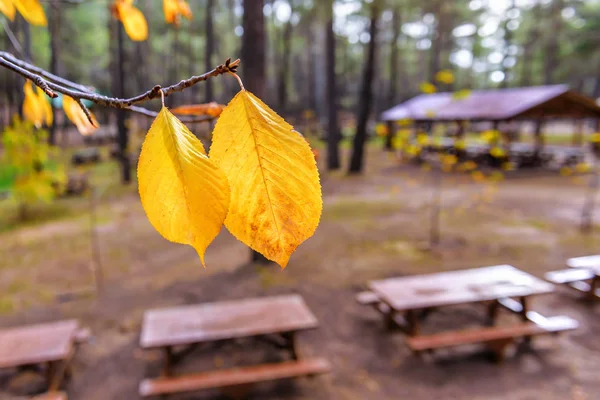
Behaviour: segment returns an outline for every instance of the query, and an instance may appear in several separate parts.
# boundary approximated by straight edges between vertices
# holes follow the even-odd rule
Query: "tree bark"
[[[555,79],[555,72],[559,64],[559,39],[563,24],[562,19],[563,0],[553,0],[551,10],[551,34],[548,35],[544,57],[544,84],[549,85],[554,83]]]
[[[510,20],[507,16],[504,21],[503,27],[504,31],[504,51],[503,58],[501,64],[501,68],[504,75],[504,79],[500,83],[499,87],[504,88],[508,87],[509,75],[509,71],[506,65],[506,61],[509,56],[508,52],[513,40],[513,35],[512,31],[508,27]],[[511,0],[508,11],[515,9],[515,0]]]
[[[340,169],[339,143],[341,135],[339,131],[337,94],[336,73],[335,68],[336,54],[335,34],[333,30],[333,0],[329,0],[327,4],[326,38],[327,76],[327,95],[328,117],[327,150],[327,169],[330,171]]]
[[[266,37],[265,32],[265,23],[263,11],[264,4],[264,0],[243,0],[243,6],[244,12],[242,20],[244,33],[242,37],[241,60],[243,67],[242,72],[246,89],[252,92],[259,98],[264,98],[266,91],[265,69],[266,65],[265,54]],[[251,261],[263,264],[271,262],[261,254],[252,250]]]
[[[377,41],[377,23],[380,12],[381,0],[374,0],[371,4],[371,11],[369,32],[370,38],[367,50],[367,59],[364,66],[357,117],[357,127],[353,143],[352,154],[348,174],[354,174],[362,172],[364,154],[364,147],[367,135],[367,124],[372,105],[372,89],[375,73],[375,65]]]
[[[207,0],[205,20],[205,32],[206,36],[205,51],[205,71],[210,71],[213,67],[212,61],[214,50],[214,39],[213,18],[214,0]],[[208,79],[205,83],[205,101],[206,103],[214,101],[213,87],[212,80]]]
[[[523,54],[522,61],[520,86],[532,86],[532,76],[535,48],[538,41],[540,34],[538,23],[540,23],[541,15],[541,5],[538,1],[532,10],[532,13],[534,24],[531,28],[529,34],[529,38],[523,48]]]
[[[61,15],[60,4],[58,0],[52,0],[50,7],[49,30],[50,28],[50,43],[51,53],[49,69],[50,73],[60,76],[61,72],[59,69],[59,57],[60,45],[59,47],[60,37]],[[53,117],[53,122],[50,127],[48,141],[50,145],[55,145],[56,140],[57,118],[57,111],[53,105],[52,109]]]
[[[122,183],[127,184],[131,183],[131,172],[129,155],[127,151],[128,147],[128,130],[125,122],[126,118],[126,111],[122,109],[115,109],[117,124],[117,136],[119,153],[119,157],[121,164]],[[121,23],[117,23],[117,40],[118,58],[116,68],[116,74],[115,81],[117,82],[116,95],[121,98],[126,98],[125,87],[125,82],[124,63],[125,59],[124,38],[124,29]]]
[[[398,40],[400,35],[402,22],[401,21],[401,11],[399,6],[398,6],[392,10],[392,38],[390,44],[390,63],[389,68],[390,72],[389,81],[389,89],[388,93],[387,106],[391,107],[395,105],[397,92],[398,58]]]
[[[285,113],[287,107],[288,95],[287,86],[289,78],[290,65],[291,43],[292,32],[293,28],[290,15],[290,18],[287,22],[284,28],[282,38],[282,48],[281,59],[279,68],[278,87],[278,107],[281,113]]]

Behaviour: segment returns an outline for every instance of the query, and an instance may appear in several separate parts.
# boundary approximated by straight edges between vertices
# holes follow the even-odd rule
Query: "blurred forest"
[[[378,7],[376,18],[378,23],[374,101],[376,112],[418,93],[421,81],[432,81],[436,72],[443,69],[453,70],[456,80],[448,89],[522,86],[568,82],[574,89],[595,97],[600,97],[600,53],[590,51],[600,45],[600,0],[500,0],[418,1],[414,0],[360,1],[260,0],[244,2],[256,7],[263,6],[266,28],[267,88],[265,101],[284,113],[311,109],[324,118],[327,110],[325,88],[327,56],[330,52],[327,37],[329,26],[327,9],[333,2],[333,19],[335,72],[338,76],[336,87],[340,107],[351,110],[357,105],[361,71],[365,58],[365,46],[370,41],[369,26],[370,7]],[[137,0],[136,4],[148,19],[149,40],[142,42],[125,41],[125,93],[129,95],[141,92],[154,84],[167,84],[210,69],[227,58],[239,56],[242,27],[243,4],[241,0],[190,0],[193,21],[183,20],[178,28],[165,24],[161,1]],[[46,2],[50,25],[48,29],[28,25],[20,16],[14,22],[6,21],[21,47],[17,50],[4,29],[0,29],[2,48],[73,81],[94,86],[102,93],[111,93],[111,56],[114,52],[115,21],[110,18],[109,2],[105,0],[50,0]],[[210,101],[227,102],[236,88],[236,82],[227,80],[223,85],[209,82],[172,98],[173,103]],[[1,101],[16,105],[23,86],[9,71],[0,71]]]

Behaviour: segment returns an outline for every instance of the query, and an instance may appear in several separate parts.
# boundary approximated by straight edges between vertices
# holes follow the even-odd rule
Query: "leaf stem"
[[[234,76],[237,80],[240,86],[242,91],[245,91],[245,88],[241,79],[236,73],[229,71],[228,73]]]

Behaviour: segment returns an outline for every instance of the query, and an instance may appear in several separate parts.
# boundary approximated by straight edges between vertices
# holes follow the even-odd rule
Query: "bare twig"
[[[240,60],[232,61],[228,58],[225,63],[218,66],[213,70],[198,76],[193,76],[176,84],[163,88],[159,84],[149,90],[137,96],[126,99],[108,97],[92,92],[92,89],[72,82],[63,78],[59,77],[15,57],[9,53],[0,51],[0,65],[15,72],[32,81],[41,88],[51,97],[57,97],[55,92],[64,94],[76,100],[92,124],[91,115],[81,100],[88,100],[102,106],[125,109],[145,115],[155,117],[157,113],[135,105],[155,98],[161,94],[166,97],[174,93],[182,91],[198,83],[226,73],[236,73]],[[201,118],[186,118],[181,120],[187,122],[198,122],[211,120],[213,117],[203,117]]]
[[[15,50],[18,54],[22,56],[23,55],[23,51],[21,46],[13,32],[10,28],[10,27],[4,18],[0,18],[0,22],[10,41]]]

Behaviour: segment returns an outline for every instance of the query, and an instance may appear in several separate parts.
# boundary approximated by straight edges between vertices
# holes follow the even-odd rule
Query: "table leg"
[[[407,329],[409,337],[410,336],[415,336],[419,335],[419,321],[416,314],[415,310],[408,310],[405,314],[405,318],[407,325]]]
[[[394,310],[390,308],[388,312],[385,314],[385,325],[387,330],[390,331],[394,330],[397,326],[396,322],[394,318],[395,316],[395,312]]]
[[[527,316],[528,309],[527,302],[527,297],[523,296],[521,297],[520,298],[520,302],[522,307],[520,315],[521,315],[521,319],[525,322],[529,321],[528,317]]]
[[[295,332],[290,332],[282,334],[283,337],[286,341],[286,345],[287,349],[290,353],[292,359],[297,361],[299,359],[299,355],[297,347],[296,337]]]
[[[54,384],[54,380],[56,375],[57,369],[57,362],[51,361],[47,363],[46,375],[46,379],[49,387],[52,387]]]
[[[171,376],[172,372],[173,354],[173,350],[171,346],[168,346],[164,348],[165,353],[164,356],[164,362],[162,371],[161,375],[167,377],[167,376]]]
[[[488,306],[487,312],[488,322],[489,325],[494,326],[496,323],[497,318],[500,304],[497,300],[493,300]]]

